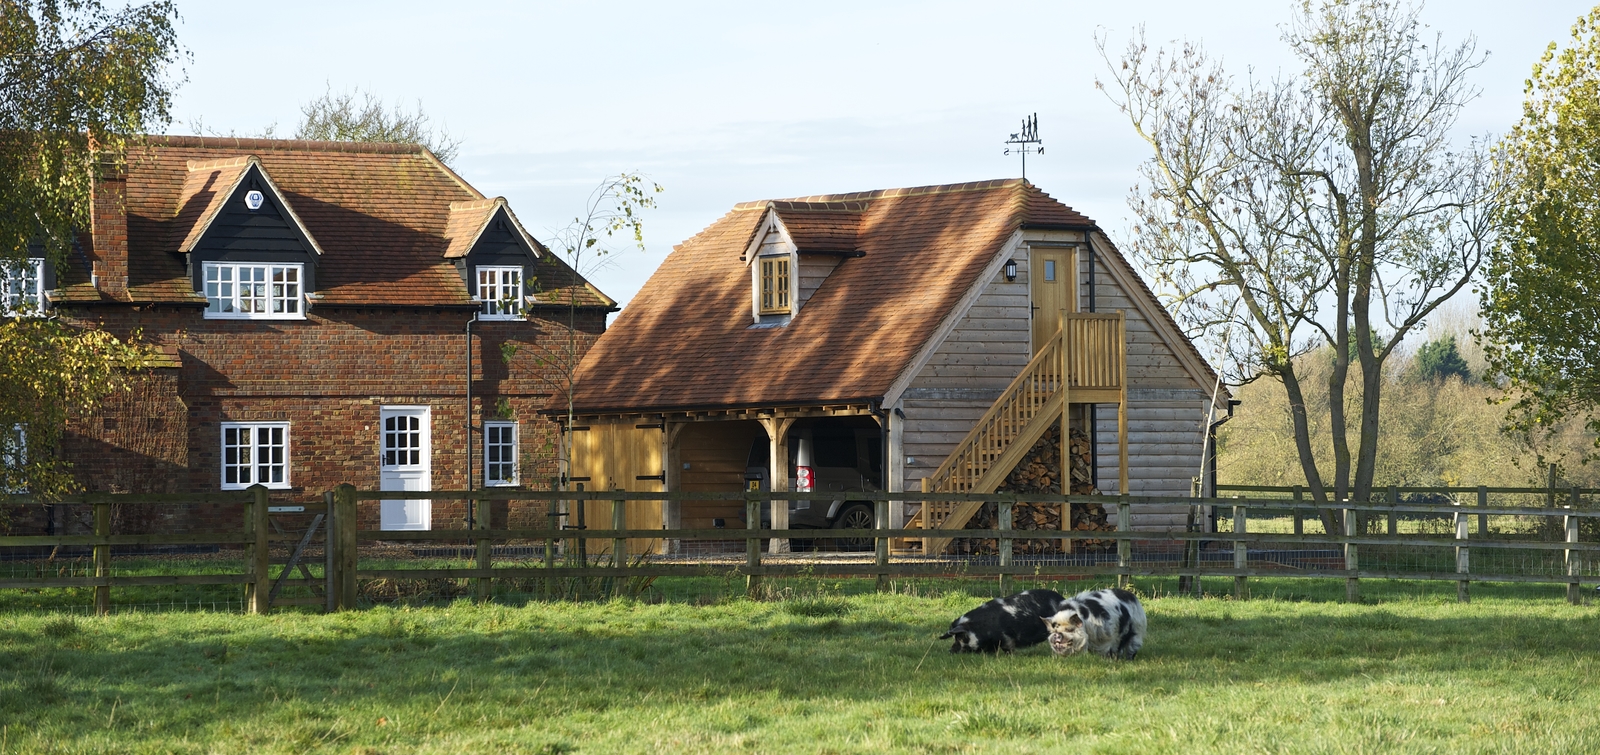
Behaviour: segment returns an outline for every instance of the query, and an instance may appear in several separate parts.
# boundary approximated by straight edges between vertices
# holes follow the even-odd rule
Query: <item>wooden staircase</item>
[[[1041,349],[932,476],[923,479],[923,492],[992,494],[1052,424],[1063,422],[1068,403],[1114,403],[1118,406],[1120,490],[1127,491],[1126,374],[1125,326],[1123,312],[1108,314],[1091,313],[1063,314],[1057,336]],[[963,529],[983,504],[979,502],[925,502],[908,529],[955,530]],[[951,543],[951,537],[923,537],[922,554],[940,554]]]

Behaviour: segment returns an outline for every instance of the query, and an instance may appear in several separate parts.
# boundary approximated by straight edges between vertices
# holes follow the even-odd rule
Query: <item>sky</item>
[[[462,143],[455,170],[487,196],[504,196],[531,233],[544,240],[571,221],[603,178],[625,171],[644,174],[665,188],[645,222],[646,249],[617,253],[590,278],[624,305],[676,244],[698,232],[742,201],[1013,177],[1022,172],[1018,159],[1003,155],[1004,140],[1035,112],[1046,153],[1028,160],[1028,178],[1054,197],[1095,219],[1116,240],[1129,229],[1126,195],[1148,150],[1094,82],[1107,71],[1095,41],[1102,36],[1115,57],[1141,25],[1151,45],[1198,41],[1236,76],[1270,76],[1295,65],[1280,36],[1295,4],[1287,0],[1232,2],[955,2],[663,3],[274,2],[264,6],[179,0],[181,42],[191,51],[175,101],[173,133],[190,133],[197,118],[210,131],[248,135],[275,124],[279,136],[293,135],[302,104],[326,92],[358,89],[425,111]],[[1423,8],[1422,21],[1452,45],[1472,35],[1487,58],[1472,80],[1482,93],[1462,114],[1461,136],[1503,133],[1519,117],[1524,79],[1549,42],[1569,39],[1571,25],[1594,0],[1435,1]]]

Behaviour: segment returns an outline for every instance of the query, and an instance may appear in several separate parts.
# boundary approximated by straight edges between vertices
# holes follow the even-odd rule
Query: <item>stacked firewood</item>
[[[1061,494],[1060,431],[1058,425],[1045,432],[995,492],[1025,494]],[[1070,495],[1095,495],[1100,492],[1094,487],[1091,467],[1092,453],[1088,437],[1080,430],[1072,429],[1069,437]],[[1013,505],[1013,528],[1025,530],[1059,530],[1061,509],[1057,504],[1020,504]],[[1104,508],[1097,504],[1073,504],[1072,509],[1072,529],[1082,531],[1111,531]],[[957,554],[995,554],[999,548],[995,539],[960,538],[951,543],[949,552]],[[1013,542],[1013,552],[1017,554],[1061,553],[1061,541],[1019,540]],[[998,503],[986,503],[966,525],[972,529],[993,529],[998,527]],[[1110,540],[1078,540],[1076,549],[1103,549],[1115,542]]]

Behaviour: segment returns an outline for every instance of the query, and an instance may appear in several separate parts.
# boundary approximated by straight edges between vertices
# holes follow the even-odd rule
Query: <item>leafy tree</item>
[[[182,56],[174,34],[175,6],[163,0],[109,11],[97,0],[0,0],[0,264],[14,264],[29,257],[29,247],[41,246],[47,257],[60,266],[77,233],[90,227],[93,185],[101,170],[118,170],[141,135],[168,122],[173,83],[165,71]],[[123,385],[118,368],[138,359],[140,350],[101,331],[76,329],[52,319],[0,319],[0,462],[0,488],[56,496],[72,487],[65,466],[52,455],[68,416],[93,409],[98,399]]]
[[[1525,432],[1548,430],[1567,417],[1584,417],[1590,430],[1600,434],[1600,200],[1600,32],[1599,6],[1575,24],[1569,46],[1562,50],[1552,43],[1528,79],[1523,118],[1503,142],[1496,156],[1509,188],[1503,214],[1507,242],[1489,258],[1480,300],[1486,324],[1480,334],[1490,370],[1508,377],[1513,398],[1511,426]]]
[[[125,158],[127,145],[153,126],[168,123],[173,84],[164,72],[181,55],[172,25],[177,16],[174,4],[163,0],[109,12],[98,0],[0,0],[0,177],[0,261],[25,259],[30,244],[42,244],[52,260],[61,261],[77,232],[89,227],[91,188],[104,163],[118,164]]]
[[[1476,94],[1466,77],[1481,61],[1470,39],[1456,46],[1421,38],[1416,9],[1397,0],[1307,0],[1282,36],[1302,64],[1299,73],[1237,85],[1196,45],[1151,53],[1139,35],[1116,64],[1107,56],[1112,97],[1153,152],[1129,201],[1136,217],[1132,252],[1171,294],[1174,311],[1195,333],[1232,323],[1225,369],[1232,383],[1268,377],[1282,386],[1292,410],[1293,438],[1305,481],[1317,499],[1370,496],[1375,470],[1385,360],[1442,302],[1469,285],[1493,236],[1495,201],[1486,152],[1476,142],[1457,150],[1449,138],[1461,110]],[[1330,346],[1334,359],[1322,408],[1309,404],[1297,357]],[[1333,453],[1331,469],[1315,455],[1311,413],[1325,411]],[[1386,344],[1374,337],[1380,325],[1390,337]]]
[[[1453,335],[1426,343],[1418,351],[1415,358],[1415,370],[1418,375],[1426,380],[1442,381],[1455,375],[1463,381],[1469,381],[1473,377],[1470,368],[1458,349],[1456,338]]]
[[[335,94],[329,91],[319,98],[302,106],[302,119],[295,133],[296,139],[336,141],[403,143],[416,143],[426,147],[443,162],[449,164],[459,152],[460,140],[454,138],[442,127],[436,129],[419,103],[415,112],[406,111],[398,103],[390,108],[380,97],[359,90]]]

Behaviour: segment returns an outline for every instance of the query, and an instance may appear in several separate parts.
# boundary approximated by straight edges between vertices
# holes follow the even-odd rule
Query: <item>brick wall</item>
[[[139,331],[146,342],[178,348],[182,367],[158,369],[134,377],[131,391],[110,397],[95,416],[76,418],[65,432],[62,451],[85,490],[108,492],[200,492],[221,488],[221,421],[289,421],[290,490],[274,492],[274,500],[313,502],[341,482],[372,490],[379,486],[380,409],[386,405],[427,406],[431,409],[432,488],[459,490],[466,486],[466,322],[471,313],[458,310],[313,307],[305,321],[206,320],[198,307],[172,305],[62,307],[62,315],[80,324],[94,323],[122,337]],[[560,391],[568,353],[580,357],[604,329],[604,312],[580,312],[570,332],[564,310],[518,322],[483,322],[473,325],[473,487],[482,487],[481,423],[485,419],[517,419],[523,483],[544,488],[555,471],[557,428],[537,413]],[[140,507],[119,517],[118,532],[237,527],[238,507]],[[463,503],[438,501],[432,513],[435,528],[457,527],[466,518]],[[527,512],[497,504],[496,522],[542,527],[544,510]],[[362,527],[378,527],[378,506],[362,505]]]

